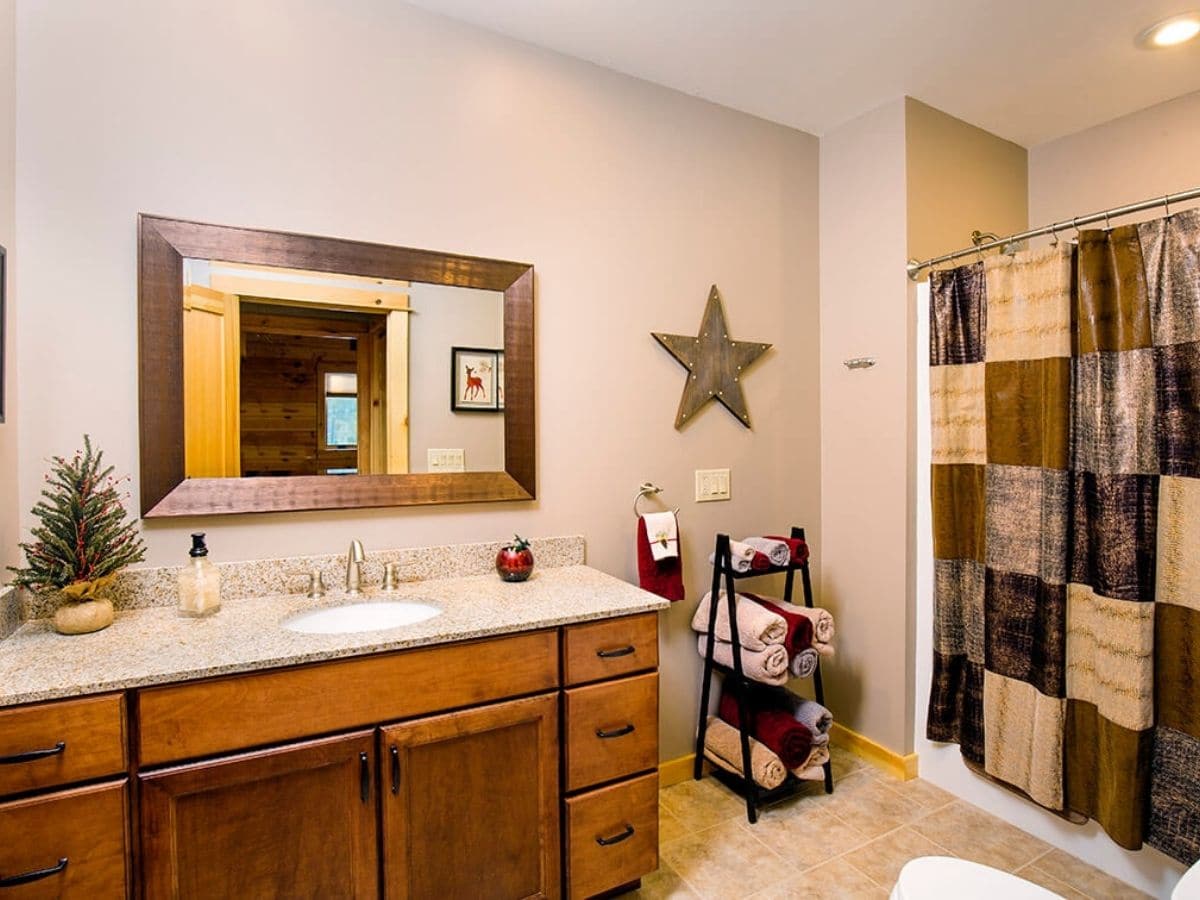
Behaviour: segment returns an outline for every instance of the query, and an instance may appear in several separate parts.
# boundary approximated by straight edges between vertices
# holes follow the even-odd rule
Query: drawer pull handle
[[[0,757],[0,765],[18,764],[61,754],[65,751],[66,746],[66,742],[60,740],[54,747],[29,751],[7,756]]]
[[[360,793],[361,799],[364,804],[369,802],[370,796],[370,766],[368,754],[365,752],[359,752],[360,770]]]
[[[604,659],[608,659],[626,656],[634,653],[636,648],[632,645],[627,645],[623,647],[612,649],[600,649],[596,651],[596,655],[600,658]]]
[[[68,857],[63,857],[53,866],[8,877],[0,877],[0,888],[14,887],[37,881],[63,871],[68,866]]]
[[[628,724],[612,730],[596,729],[595,733],[598,738],[603,739],[610,739],[626,735],[635,731],[635,726],[631,723],[626,723]]]
[[[624,841],[634,835],[635,831],[633,826],[627,824],[622,832],[610,837],[599,836],[595,838],[597,844],[601,846],[610,846]]]
[[[399,791],[401,774],[399,750],[394,744],[390,748],[391,770],[391,778],[392,782],[391,789],[391,794],[396,795]]]

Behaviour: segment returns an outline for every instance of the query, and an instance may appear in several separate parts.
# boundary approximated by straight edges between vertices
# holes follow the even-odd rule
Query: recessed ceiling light
[[[1159,22],[1143,31],[1138,38],[1138,44],[1147,49],[1160,49],[1174,46],[1187,42],[1200,34],[1200,12],[1191,12],[1174,16]]]

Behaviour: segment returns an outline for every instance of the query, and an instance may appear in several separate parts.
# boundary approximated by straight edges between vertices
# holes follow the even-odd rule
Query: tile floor
[[[922,780],[900,782],[846,752],[834,750],[835,793],[827,796],[818,782],[807,793],[762,812],[756,826],[747,824],[743,800],[711,777],[670,786],[660,792],[660,867],[629,897],[782,900],[786,898],[886,900],[903,864],[916,856],[954,855],[1015,873],[1070,900],[1148,897],[1130,886]]]

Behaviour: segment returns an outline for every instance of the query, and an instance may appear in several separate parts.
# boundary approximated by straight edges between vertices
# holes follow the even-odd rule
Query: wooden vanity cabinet
[[[267,897],[376,897],[378,892],[376,811],[377,797],[374,731],[366,731],[172,768],[140,776],[143,896],[150,898]]]
[[[380,731],[380,754],[383,765],[382,826],[384,897],[400,900],[441,897],[497,898],[557,897],[560,891],[558,705],[555,693],[387,726]]]

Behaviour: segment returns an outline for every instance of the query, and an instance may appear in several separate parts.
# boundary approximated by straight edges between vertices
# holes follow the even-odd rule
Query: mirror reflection
[[[183,289],[185,469],[188,478],[494,471],[504,470],[503,303],[502,292],[185,258]]]

